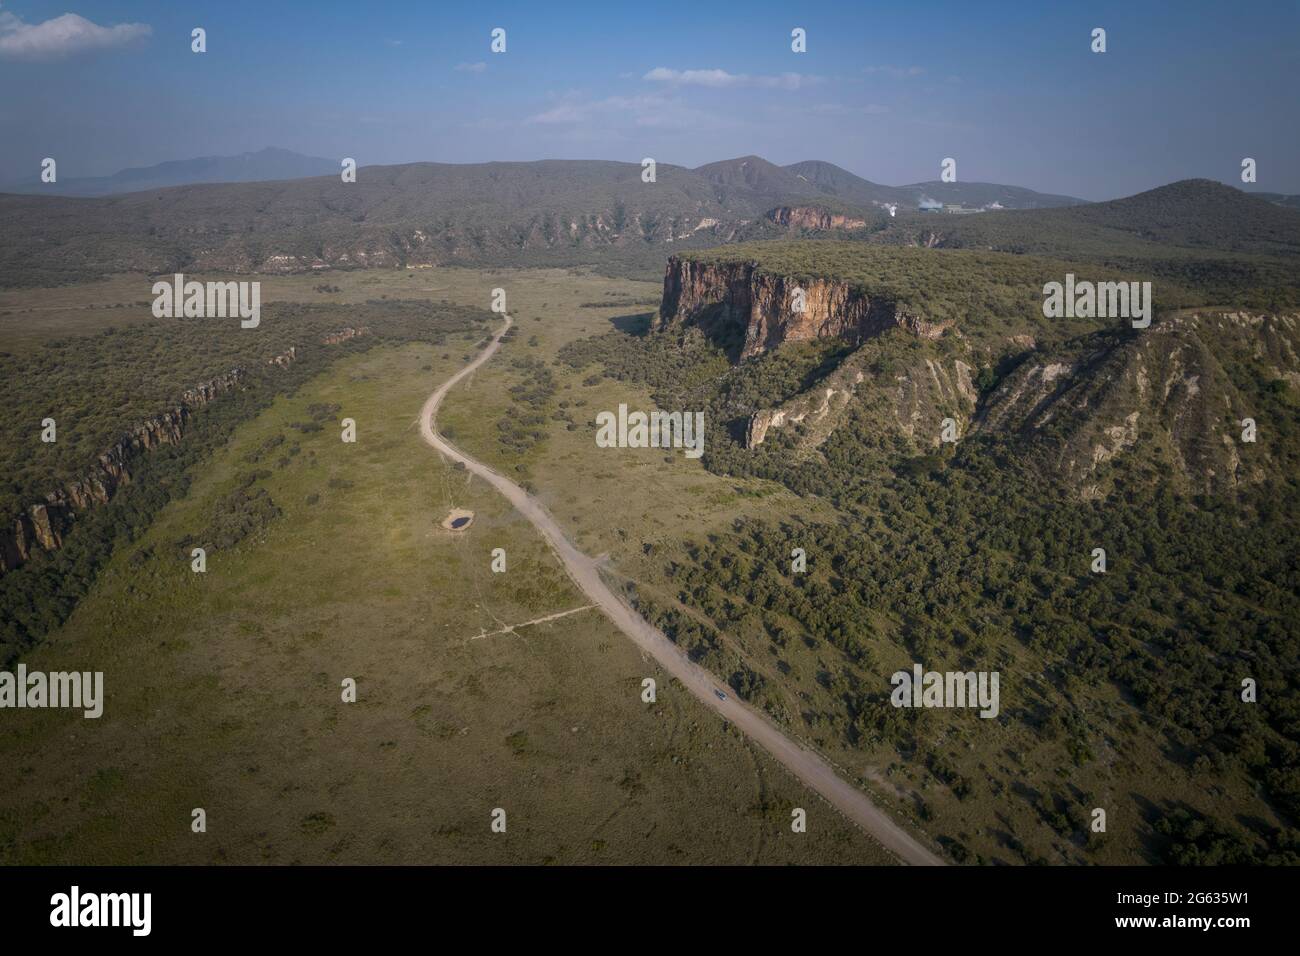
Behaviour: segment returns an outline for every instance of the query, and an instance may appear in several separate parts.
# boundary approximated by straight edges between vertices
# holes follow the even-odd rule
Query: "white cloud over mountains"
[[[60,58],[80,53],[126,47],[152,35],[152,28],[147,24],[127,23],[103,27],[71,12],[37,23],[27,23],[14,14],[0,10],[0,56],[15,59],[39,60]]]

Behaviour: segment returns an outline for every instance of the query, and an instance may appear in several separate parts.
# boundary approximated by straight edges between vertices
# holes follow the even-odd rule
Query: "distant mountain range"
[[[22,193],[90,197],[142,191],[183,185],[286,180],[326,175],[340,170],[339,161],[307,156],[283,149],[266,148],[259,151],[230,156],[214,156],[166,162],[147,167],[125,169],[108,176],[61,179],[53,184],[42,183],[36,176],[1,185],[0,191]]]
[[[1031,216],[1007,212],[961,217],[929,216],[934,226],[928,245],[987,249],[1058,256],[1064,258],[1114,258],[1126,255],[1148,255],[1159,248],[1203,255],[1300,256],[1300,210],[1211,180],[1184,180],[1123,199],[1059,209],[1038,210]],[[900,223],[906,242],[915,237]]]
[[[925,182],[897,187],[885,186],[870,182],[827,162],[812,160],[781,167],[798,179],[814,187],[819,194],[832,196],[860,206],[895,204],[905,208],[916,208],[926,199],[941,203],[979,208],[996,202],[1005,208],[1027,209],[1059,207],[1084,204],[1085,200],[1067,196],[1040,193],[1026,188],[975,182]]]
[[[1144,242],[1259,252],[1290,252],[1296,213],[1221,184],[1193,181],[1112,203],[1091,204],[1016,187],[974,183],[920,183],[898,187],[875,184],[829,163],[811,160],[782,167],[751,155],[691,169],[660,163],[653,183],[643,181],[640,163],[556,160],[455,165],[430,163],[361,167],[355,183],[342,183],[334,162],[298,157],[293,161],[330,162],[328,176],[191,185],[91,198],[42,195],[0,195],[0,284],[48,284],[125,271],[297,272],[335,268],[464,265],[598,265],[604,270],[644,276],[661,272],[668,251],[746,240],[823,235],[902,244],[972,246],[1065,255],[1087,243],[1099,249]],[[1001,205],[1005,210],[964,216],[919,211],[922,199],[974,208]]]
[[[945,203],[982,205],[996,201],[1006,208],[1041,208],[1081,204],[1086,201],[1071,197],[1043,194],[1024,188],[980,183],[921,183],[898,187],[875,184],[825,161],[807,161],[779,167],[755,155],[712,163],[690,170],[720,189],[724,195],[735,192],[781,199],[800,197],[864,207],[888,204],[914,208],[927,197]],[[0,192],[86,197],[96,197],[189,185],[277,181],[338,175],[340,162],[272,147],[233,156],[211,156],[122,170],[109,176],[62,179],[52,184],[42,183],[37,175],[0,185]]]

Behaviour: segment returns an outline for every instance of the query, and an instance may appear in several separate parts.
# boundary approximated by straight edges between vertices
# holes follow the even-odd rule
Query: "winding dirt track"
[[[603,582],[597,562],[575,548],[543,505],[513,482],[464,453],[436,432],[436,411],[449,390],[491,358],[513,321],[506,315],[504,325],[478,357],[436,389],[422,407],[419,422],[422,438],[433,448],[491,484],[538,529],[566,569],[573,581],[622,631],[705,704],[757,742],[793,774],[850,818],[902,862],[915,865],[942,865],[944,861],[919,842],[872,803],[864,793],[839,777],[831,766],[817,754],[786,736],[774,724],[727,692],[724,700],[717,695],[723,688],[709,672],[689,660],[662,632],[652,626]]]

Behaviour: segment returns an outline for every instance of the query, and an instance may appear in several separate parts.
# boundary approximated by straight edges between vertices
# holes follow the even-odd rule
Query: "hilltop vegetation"
[[[831,240],[805,240],[731,244],[707,250],[682,253],[681,258],[714,263],[755,263],[760,272],[802,280],[824,279],[842,282],[869,295],[879,295],[919,311],[928,322],[962,322],[962,334],[975,341],[1029,333],[1043,340],[1057,340],[1103,324],[1095,320],[1047,319],[1042,314],[1044,284],[1063,281],[1066,273],[1080,270],[1076,264],[1044,257],[964,249],[923,249]],[[1164,280],[1156,282],[1152,297],[1159,311],[1183,308],[1202,302],[1201,295]],[[1140,281],[1142,274],[1094,265],[1079,277],[1099,281]]]
[[[1224,185],[1204,180],[1187,180],[1119,200],[1061,209],[992,212],[974,216],[953,217],[940,214],[906,214],[893,221],[873,241],[999,251],[1044,256],[1109,267],[1193,290],[1198,304],[1231,305],[1278,309],[1300,305],[1300,279],[1294,264],[1300,253],[1300,213]]]
[[[361,167],[355,183],[343,183],[338,175],[289,181],[194,185],[98,198],[77,199],[45,195],[0,195],[0,226],[8,240],[0,250],[0,282],[13,286],[49,285],[126,271],[291,272],[325,268],[398,267],[435,264],[516,265],[569,265],[596,260],[613,273],[655,274],[666,249],[717,244],[744,235],[781,235],[761,218],[776,206],[818,201],[845,212],[874,216],[870,199],[880,188],[838,168],[832,185],[822,175],[817,182],[754,156],[691,169],[660,162],[653,183],[643,182],[641,164],[594,161],[554,161],[455,165],[430,163]],[[915,205],[907,193],[892,201]]]

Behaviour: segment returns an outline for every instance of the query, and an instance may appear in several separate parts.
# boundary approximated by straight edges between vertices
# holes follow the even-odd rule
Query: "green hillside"
[[[654,276],[666,252],[772,233],[762,216],[776,206],[819,201],[858,215],[871,213],[871,190],[828,191],[758,157],[744,157],[691,169],[660,162],[653,184],[643,181],[641,163],[557,160],[456,165],[432,163],[361,167],[355,183],[343,183],[338,175],[288,181],[195,185],[95,198],[0,194],[0,228],[9,240],[0,247],[0,282],[7,286],[51,285],[120,272],[222,271],[283,273],[335,268],[430,266],[438,264],[511,265],[573,265],[596,261],[606,272]],[[822,163],[845,183],[858,178]]]

